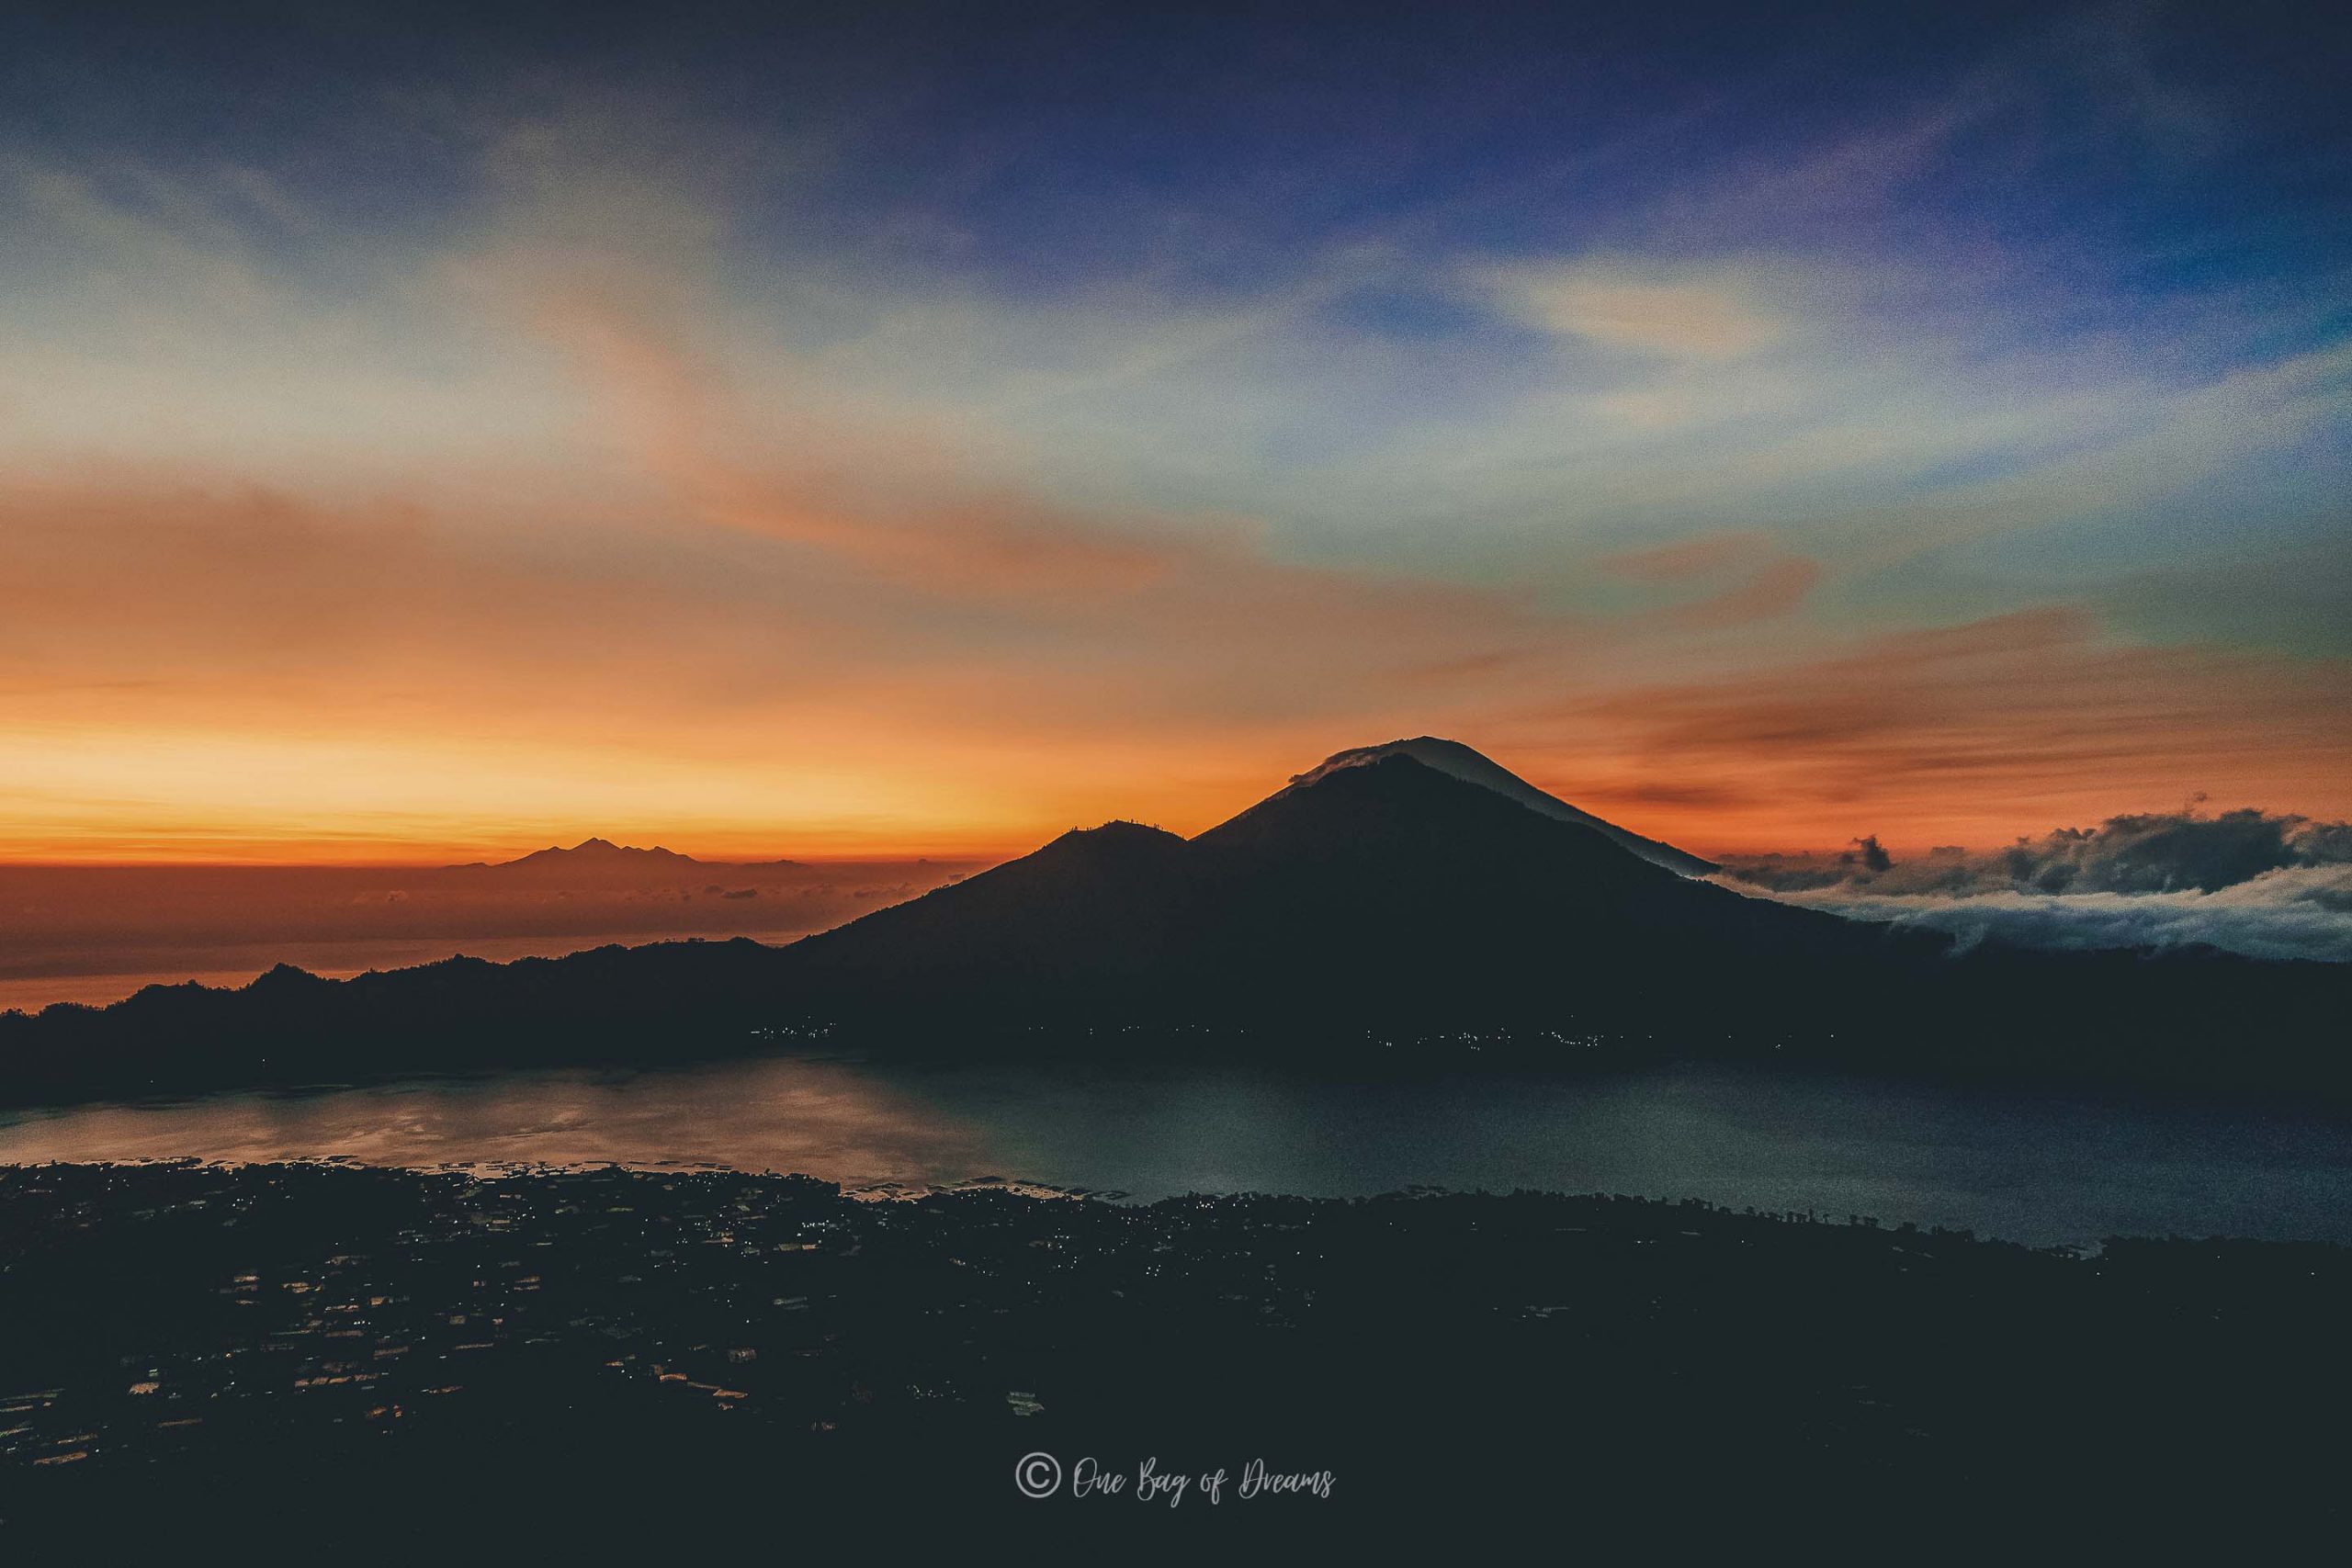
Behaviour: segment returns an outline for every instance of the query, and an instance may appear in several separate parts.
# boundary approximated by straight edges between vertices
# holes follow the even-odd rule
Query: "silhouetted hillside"
[[[1191,845],[1176,835],[1136,823],[1117,822],[1067,833],[1031,854],[785,949],[794,983],[808,994],[898,1010],[911,1002],[993,1001],[1016,1005],[1023,998],[1057,1010],[1076,997],[1102,1005],[1122,997],[1139,1003],[1164,1001],[1167,980],[1200,926]]]
[[[1322,771],[1191,840],[1129,822],[1067,834],[1033,854],[786,948],[687,942],[497,965],[465,960],[332,983],[282,968],[240,992],[157,987],[107,1010],[65,1008],[0,1021],[11,1095],[110,1093],[224,1081],[336,1079],[374,1071],[581,1060],[662,1061],[755,1046],[763,1031],[840,1023],[867,1044],[978,1053],[1134,1030],[1246,1029],[1258,1054],[1363,1053],[1366,1039],[1482,1030],[1555,1055],[1710,1052],[1830,1060],[1870,1066],[2309,1089],[2341,1087],[2346,1071],[2323,1046],[2352,992],[2335,965],[2263,964],[2201,951],[2162,957],[1983,949],[1955,956],[1946,938],[1804,910],[1678,874],[1577,822],[1398,752]]]
[[[796,978],[811,993],[894,1009],[956,1002],[1032,1016],[1363,1017],[1394,1024],[1572,1015],[1625,1025],[1680,1004],[1694,961],[1753,988],[1770,985],[1791,961],[1844,967],[1938,956],[1944,942],[1745,897],[1648,863],[1578,824],[1536,814],[1504,796],[1399,755],[1339,770],[1281,793],[1191,841],[1126,824],[1067,836],[1033,855],[795,945]]]

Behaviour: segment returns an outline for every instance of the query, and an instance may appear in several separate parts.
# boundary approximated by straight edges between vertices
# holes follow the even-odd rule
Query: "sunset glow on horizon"
[[[2220,22],[2134,9],[1950,21],[1941,50],[1889,48],[1869,11],[1764,41],[1741,18],[1453,20],[1344,37],[1227,17],[1121,32],[1018,9],[894,28],[887,7],[761,25],[582,14],[563,39],[471,18],[175,38],[168,17],[0,23],[0,861],[444,864],[598,837],[721,859],[1007,855],[1116,817],[1197,833],[1339,750],[1425,733],[1454,737],[1588,811],[1701,852],[2001,842],[2188,801],[2352,818],[2352,295],[2342,143],[2312,135],[2329,88]]]

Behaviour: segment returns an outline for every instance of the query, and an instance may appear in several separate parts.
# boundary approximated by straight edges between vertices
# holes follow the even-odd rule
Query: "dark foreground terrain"
[[[1855,1550],[1886,1562],[1934,1557],[1965,1535],[2027,1549],[2222,1531],[2239,1547],[2340,1528],[2352,1252],[2315,1245],[2116,1240],[2090,1258],[1841,1216],[1775,1216],[1623,1198],[1404,1194],[1360,1202],[1238,1196],[1136,1206],[985,1190],[868,1203],[811,1180],[726,1173],[526,1172],[491,1179],[328,1166],[7,1168],[0,1183],[0,1558],[113,1561],[162,1545],[194,1562],[300,1551],[306,1559],[484,1561],[519,1552],[799,1555],[817,1542],[944,1543],[1000,1562],[1076,1533],[1127,1543],[1434,1544],[1455,1555],[1669,1556],[1681,1548]],[[1191,1481],[1179,1499],[1138,1497],[1143,1463]],[[1243,1495],[1252,1462],[1299,1483]]]

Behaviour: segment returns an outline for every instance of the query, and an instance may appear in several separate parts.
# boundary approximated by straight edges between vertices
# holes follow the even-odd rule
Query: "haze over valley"
[[[601,945],[701,936],[784,942],[925,891],[986,863],[906,859],[814,863],[613,862],[571,852],[507,866],[0,866],[0,1009],[35,1010],[56,1001],[110,1002],[150,984],[241,985],[282,962],[328,976],[416,964],[463,953],[492,959],[559,954]]]

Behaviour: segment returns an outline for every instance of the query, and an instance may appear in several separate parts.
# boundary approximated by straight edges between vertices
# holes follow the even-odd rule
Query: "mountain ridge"
[[[806,863],[784,859],[756,862],[707,861],[657,845],[647,848],[620,844],[596,835],[571,846],[551,845],[506,861],[465,863],[441,868],[451,871],[516,874],[587,872],[602,874],[624,871],[706,869],[715,871],[806,870]]]
[[[1124,823],[1062,835],[1041,851],[793,944],[809,982],[871,983],[916,951],[924,955],[892,1003],[956,993],[1000,1006],[1070,1009],[1221,1004],[1227,1011],[1296,1012],[1335,996],[1371,998],[1424,1013],[1506,1006],[1524,1011],[1568,969],[1585,970],[1603,953],[1623,988],[1645,944],[1705,938],[1745,950],[1723,961],[1739,966],[1860,954],[1941,955],[1949,942],[1746,897],[1661,866],[1575,820],[1539,810],[1398,750],[1306,777],[1190,840]]]
[[[2352,1067],[2311,1046],[2352,1001],[2352,974],[2330,965],[2186,954],[1957,950],[1949,938],[1751,897],[1667,867],[1582,823],[1396,750],[1314,773],[1191,840],[1125,820],[1064,833],[1032,853],[780,948],[745,941],[671,942],[495,964],[468,958],[332,982],[285,968],[240,991],[155,987],[104,1010],[65,1006],[0,1018],[0,1098],[346,1078],[353,1074],[595,1061],[646,1064],[737,1051],[838,1023],[875,1048],[969,1055],[1038,1049],[1042,1040],[1098,1051],[1131,1035],[1196,1041],[1201,1028],[1254,1041],[1254,1059],[1361,1058],[1368,1038],[1487,1030],[1543,1042],[1555,1066],[1572,1040],[1654,1054],[1726,1054],[1874,1068],[2009,1074],[2086,1081],[2189,1081],[2352,1090]]]

